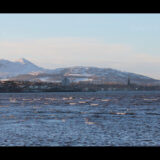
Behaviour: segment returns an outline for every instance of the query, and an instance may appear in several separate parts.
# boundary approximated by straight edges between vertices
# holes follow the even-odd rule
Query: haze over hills
[[[133,73],[128,72],[124,72],[117,70],[109,68],[88,67],[79,66],[63,68],[52,69],[46,69],[38,66],[27,60],[23,58],[16,61],[7,61],[9,60],[0,59],[0,79],[3,80],[14,80],[31,81],[35,81],[56,82],[61,82],[64,77],[68,77],[69,78],[71,82],[78,82],[82,81],[96,83],[100,83],[98,84],[105,83],[119,83],[126,84],[128,77],[130,78],[131,82],[139,84],[160,84],[160,80],[158,80],[145,76]]]

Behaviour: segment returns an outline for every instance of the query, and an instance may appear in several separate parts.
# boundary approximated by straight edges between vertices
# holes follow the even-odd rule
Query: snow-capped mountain
[[[0,60],[0,79],[17,80],[37,81],[54,82],[61,82],[64,77],[68,77],[69,78],[71,82],[78,82],[82,81],[96,83],[96,84],[107,83],[121,83],[126,84],[128,79],[129,77],[132,83],[143,84],[160,84],[160,81],[152,78],[137,74],[134,73],[124,72],[117,70],[109,68],[88,67],[77,67],[59,68],[51,70],[47,69],[45,69],[34,64],[27,60],[22,58],[22,59],[16,61]]]
[[[46,70],[42,68],[35,65],[29,61],[23,58],[21,59],[20,59],[16,61],[7,61],[9,60],[0,59],[0,78],[7,78],[23,74],[27,74],[37,72],[45,72]]]

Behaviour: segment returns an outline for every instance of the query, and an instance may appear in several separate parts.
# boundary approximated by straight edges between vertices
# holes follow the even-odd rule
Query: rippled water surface
[[[0,93],[0,146],[160,146],[160,92],[117,92],[95,93],[75,93],[70,93],[6,93],[4,94]]]

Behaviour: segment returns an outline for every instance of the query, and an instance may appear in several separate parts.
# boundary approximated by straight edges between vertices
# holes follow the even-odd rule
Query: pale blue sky
[[[23,57],[32,61],[37,64],[47,68],[63,67],[68,66],[83,65],[105,67],[110,67],[126,71],[144,74],[150,76],[160,79],[160,72],[158,66],[160,69],[160,14],[0,14],[0,58],[14,60]]]

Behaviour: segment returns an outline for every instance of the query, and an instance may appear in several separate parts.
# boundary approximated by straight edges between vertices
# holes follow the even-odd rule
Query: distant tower
[[[127,84],[129,87],[131,83],[130,82],[130,78],[128,76],[128,80]]]
[[[64,79],[62,81],[62,85],[64,85],[65,86],[70,84],[70,80],[66,77],[64,77]]]

